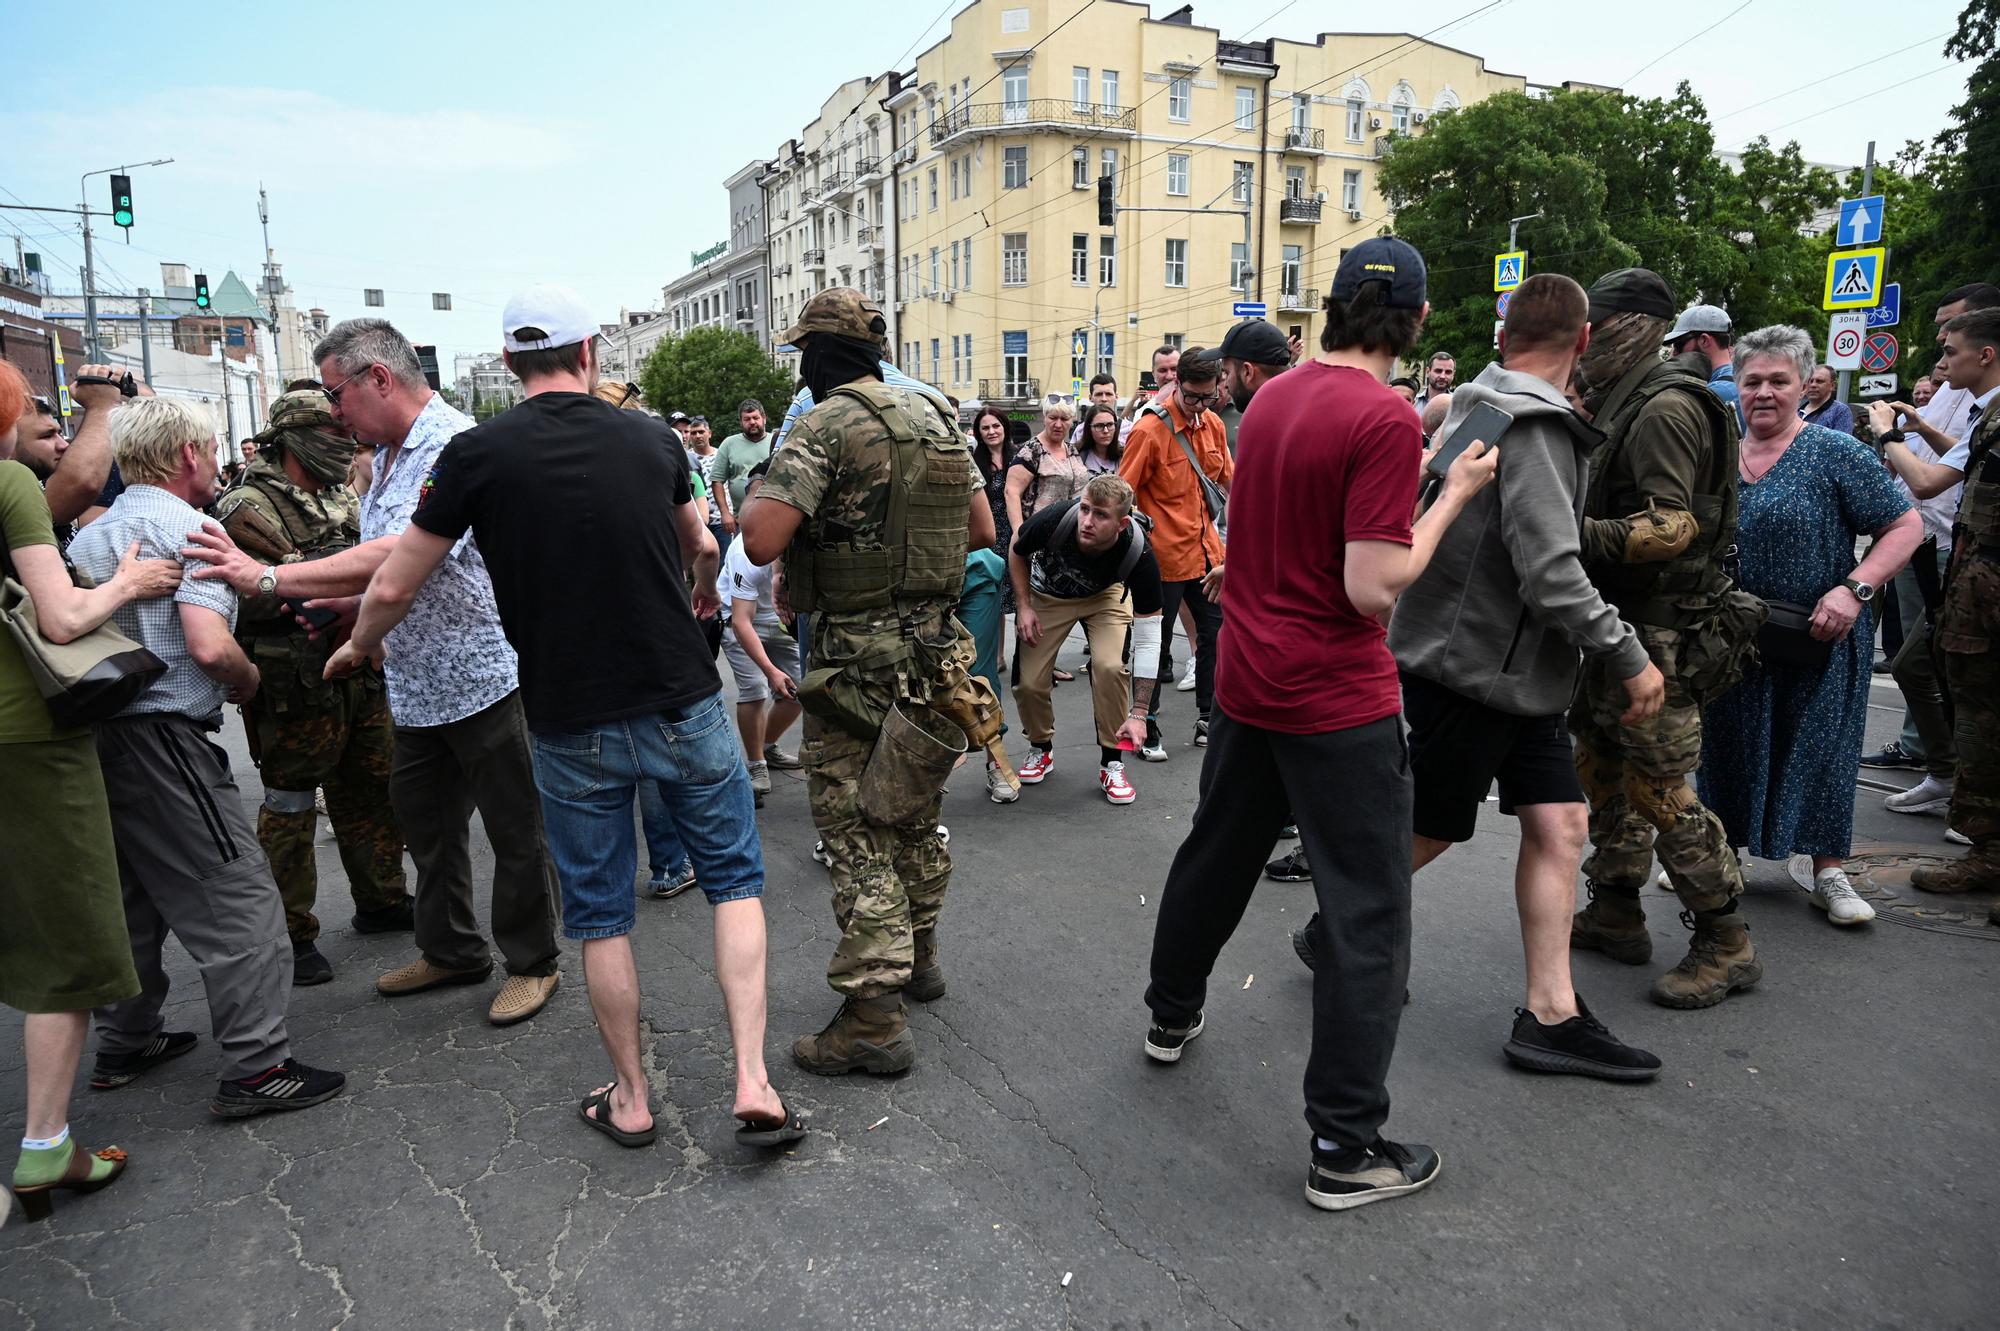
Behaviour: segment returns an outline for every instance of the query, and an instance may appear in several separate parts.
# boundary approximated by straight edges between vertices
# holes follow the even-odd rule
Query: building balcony
[[[863,156],[857,163],[855,173],[855,181],[857,185],[867,179],[880,174],[883,169],[883,159],[878,156]]]
[[[1379,159],[1388,157],[1393,151],[1394,134],[1377,136],[1374,140],[1373,147],[1373,156]]]
[[[1323,129],[1292,126],[1287,129],[1285,146],[1287,151],[1321,151],[1324,145],[1324,133]]]
[[[818,194],[823,198],[830,198],[847,193],[851,187],[850,178],[845,172],[835,172],[822,177]]]
[[[856,233],[856,242],[862,250],[880,251],[884,244],[883,237],[880,230],[873,226],[861,226]]]
[[[1317,197],[1308,198],[1287,196],[1280,202],[1280,222],[1285,223],[1316,224],[1321,222],[1324,201]]]
[[[965,136],[1045,130],[1064,132],[1081,130],[1130,136],[1136,134],[1136,111],[1131,108],[1109,108],[1098,105],[1085,106],[1063,98],[1043,98],[1014,103],[965,104],[948,110],[929,127],[930,142],[934,148]]]
[[[1041,397],[1040,380],[1033,378],[1017,379],[979,379],[979,395],[982,402],[1018,402],[1026,404],[1038,403]]]
[[[1313,289],[1281,291],[1278,304],[1280,310],[1307,312],[1316,312],[1322,309],[1320,291]]]
[[[810,249],[805,251],[802,256],[802,267],[806,269],[815,269],[824,270],[826,266],[826,253],[824,249]]]

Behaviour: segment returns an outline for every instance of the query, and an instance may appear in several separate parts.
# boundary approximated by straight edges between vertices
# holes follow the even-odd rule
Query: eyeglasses
[[[1100,429],[1109,430],[1115,430],[1120,423],[1114,418],[1100,418],[1092,422],[1091,429],[1096,430]]]
[[[1191,390],[1183,383],[1180,388],[1181,395],[1186,402],[1192,405],[1208,405],[1220,400],[1223,394],[1219,387],[1206,393],[1199,393]]]
[[[347,386],[358,380],[368,377],[374,366],[374,362],[359,371],[350,375],[338,385],[325,385],[322,390],[335,407],[339,407],[342,394]]]

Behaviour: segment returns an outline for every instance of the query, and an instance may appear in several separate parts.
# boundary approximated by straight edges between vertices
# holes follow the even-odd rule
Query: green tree
[[[466,410],[464,402],[454,385],[447,384],[440,386],[439,394],[447,404],[461,411]]]
[[[1665,276],[1685,303],[1699,298],[1728,307],[1740,328],[1805,317],[1818,280],[1811,270],[1811,242],[1799,229],[1834,194],[1832,177],[1803,163],[1794,144],[1776,152],[1761,140],[1742,153],[1742,171],[1733,173],[1717,156],[1705,107],[1684,83],[1671,98],[1640,99],[1613,93],[1558,91],[1545,98],[1508,93],[1438,116],[1421,138],[1399,138],[1380,175],[1380,188],[1396,212],[1395,231],[1428,259],[1433,312],[1422,351],[1448,350],[1458,356],[1463,379],[1492,359],[1492,255],[1507,249],[1508,218],[1542,213],[1523,225],[1520,242],[1530,253],[1530,271],[1563,272],[1586,284],[1614,268],[1642,264]]]
[[[638,378],[646,404],[659,412],[677,410],[709,418],[718,437],[733,433],[739,405],[745,398],[760,398],[775,426],[794,391],[790,377],[761,349],[754,337],[739,331],[705,326],[663,339],[648,358]]]

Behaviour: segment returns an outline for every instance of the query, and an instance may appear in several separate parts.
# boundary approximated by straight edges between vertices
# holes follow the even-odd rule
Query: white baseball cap
[[[505,306],[502,323],[504,348],[510,352],[549,350],[581,343],[601,334],[602,328],[577,294],[568,287],[547,283],[534,285],[514,295]]]

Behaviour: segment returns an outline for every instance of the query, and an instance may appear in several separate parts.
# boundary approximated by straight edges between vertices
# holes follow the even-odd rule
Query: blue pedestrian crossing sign
[[[1832,252],[1828,259],[1823,296],[1823,309],[1831,311],[1867,309],[1877,306],[1881,301],[1886,267],[1886,252],[1883,247]]]
[[[1883,237],[1885,205],[1885,197],[1879,194],[1841,201],[1835,235],[1836,244],[1846,246],[1867,246],[1880,242]]]
[[[1513,251],[1496,254],[1494,261],[1494,291],[1507,292],[1519,287],[1527,274],[1527,251]]]
[[[1235,302],[1232,306],[1232,317],[1241,319],[1246,318],[1265,318],[1268,313],[1267,304],[1262,302]]]

